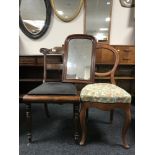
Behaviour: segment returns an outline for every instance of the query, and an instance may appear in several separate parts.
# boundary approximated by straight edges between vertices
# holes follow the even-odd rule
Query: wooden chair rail
[[[62,103],[73,103],[80,102],[80,97],[78,96],[72,96],[66,95],[68,96],[49,95],[24,95],[23,98],[23,102],[26,103],[31,103],[29,102],[37,103],[41,102],[48,103],[55,103],[53,102]]]

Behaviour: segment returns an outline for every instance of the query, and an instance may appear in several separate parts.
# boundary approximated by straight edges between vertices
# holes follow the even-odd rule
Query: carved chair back
[[[102,45],[103,47],[102,48],[102,52],[109,51],[107,52],[112,52],[114,57],[114,63],[112,69],[110,69],[110,70],[103,73],[104,72],[100,73],[102,72],[95,72],[95,76],[100,77],[105,77],[109,76],[112,84],[116,84],[114,77],[115,73],[116,70],[119,62],[119,55],[116,49],[115,50],[112,46],[108,45]]]

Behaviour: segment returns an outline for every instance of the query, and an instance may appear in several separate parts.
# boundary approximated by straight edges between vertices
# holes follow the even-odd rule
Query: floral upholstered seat
[[[131,103],[131,95],[123,89],[113,84],[107,83],[96,83],[94,84],[89,84],[84,87],[81,91],[81,92],[80,96],[82,101],[94,102],[107,103],[123,103],[128,104],[126,103]]]

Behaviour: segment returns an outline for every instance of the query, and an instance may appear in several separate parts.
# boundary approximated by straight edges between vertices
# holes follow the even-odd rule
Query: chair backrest
[[[74,35],[70,35],[66,38],[64,46],[64,61],[63,66],[64,64],[63,71],[63,82],[82,83],[92,83],[94,82],[95,64],[95,59],[96,53],[95,55],[96,47],[96,41],[94,37],[90,35],[82,34],[72,34]]]
[[[41,48],[40,51],[44,56],[44,61],[43,59],[44,65],[43,80],[43,84],[45,81],[46,83],[48,79],[47,78],[47,71],[52,70],[58,70],[58,71],[62,70],[63,66],[62,62],[63,56],[63,48],[61,47],[60,46],[56,52],[54,48],[54,51],[53,49]],[[48,76],[49,79],[53,77],[51,77],[49,78]],[[62,78],[59,79],[62,80]]]
[[[110,70],[103,73],[104,72],[100,73],[102,72],[95,72],[95,76],[100,77],[105,77],[109,76],[112,84],[116,84],[114,77],[115,72],[117,68],[119,61],[119,55],[116,49],[115,50],[112,46],[108,45],[102,45],[102,52],[109,51],[107,52],[112,52],[114,57],[114,61],[112,69],[110,69]]]

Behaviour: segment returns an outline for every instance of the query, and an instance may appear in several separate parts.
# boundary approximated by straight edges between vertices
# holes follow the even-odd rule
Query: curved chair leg
[[[46,103],[45,102],[44,107],[45,113],[48,118],[50,117],[49,111],[48,108],[48,104]]]
[[[27,131],[28,143],[29,145],[32,141],[32,133],[31,132],[32,128],[31,124],[32,126],[32,119],[31,106],[31,102],[30,104],[26,104],[26,117]]]
[[[86,119],[88,122],[89,113],[89,109],[86,109]]]
[[[126,140],[127,132],[127,131],[129,127],[131,120],[131,114],[130,107],[124,110],[125,112],[125,117],[124,126],[122,130],[122,140],[124,148],[129,148],[129,145],[127,143],[127,138]]]
[[[84,105],[84,103],[82,103],[81,108],[80,117],[81,131],[82,132],[81,135],[82,133],[81,138],[80,145],[84,145],[86,140],[87,132],[86,119],[86,112],[87,114],[86,110],[87,110]]]
[[[113,121],[114,110],[111,110],[110,113],[110,123],[114,122]]]

